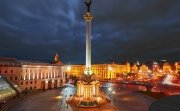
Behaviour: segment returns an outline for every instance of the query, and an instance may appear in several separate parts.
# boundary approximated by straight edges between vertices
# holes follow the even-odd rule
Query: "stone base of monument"
[[[68,104],[73,108],[71,109],[84,108],[92,108],[99,107],[103,105],[105,105],[105,104],[110,102],[110,99],[104,96],[93,97],[92,99],[82,99],[82,97],[73,96],[69,98],[68,97],[67,104]]]
[[[77,86],[77,95],[73,96],[72,95],[69,99],[68,97],[67,104],[68,104],[73,107],[82,108],[88,108],[99,107],[111,101],[109,100],[111,99],[107,98],[107,96],[102,94],[100,90],[100,82],[96,80],[95,79],[94,74],[92,75],[87,75],[83,74],[80,80],[78,81]]]

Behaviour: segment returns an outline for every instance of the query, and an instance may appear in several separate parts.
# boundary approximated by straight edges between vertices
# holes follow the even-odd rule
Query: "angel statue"
[[[90,11],[91,0],[86,0],[85,3],[87,7],[87,12],[91,12]]]

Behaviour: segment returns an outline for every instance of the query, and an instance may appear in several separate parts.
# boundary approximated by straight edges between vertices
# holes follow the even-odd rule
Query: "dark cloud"
[[[107,60],[130,61],[142,60],[142,61],[166,58],[170,60],[179,60],[180,52],[180,13],[180,0],[152,0],[148,1],[136,0],[93,0],[92,11],[94,18],[92,22],[92,57],[93,63],[100,63],[107,62]],[[52,61],[54,53],[58,52],[63,62],[68,63],[69,61],[72,63],[85,63],[85,23],[83,17],[85,9],[84,0],[12,0],[0,0],[0,56],[15,57],[21,59],[27,59],[47,61]]]

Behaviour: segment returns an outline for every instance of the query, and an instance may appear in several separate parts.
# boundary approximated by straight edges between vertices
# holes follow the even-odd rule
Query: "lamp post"
[[[111,76],[112,68],[110,65],[109,68],[108,68],[110,72],[110,79],[112,79],[112,74]]]
[[[67,81],[65,82],[69,82],[69,79],[71,71],[71,66],[69,64],[66,68],[67,74]]]
[[[99,105],[99,111],[100,109],[100,97],[97,97],[98,107]]]
[[[71,71],[71,66],[70,65],[66,67],[68,68],[66,69],[68,73],[69,72]]]
[[[113,100],[115,104],[115,96],[116,92],[114,91],[112,92],[113,96]]]
[[[99,102],[100,98],[98,96],[97,101],[99,105]]]
[[[112,88],[110,87],[108,88],[109,94],[110,99],[111,98],[111,94]]]
[[[107,89],[110,91],[113,89],[110,87]]]

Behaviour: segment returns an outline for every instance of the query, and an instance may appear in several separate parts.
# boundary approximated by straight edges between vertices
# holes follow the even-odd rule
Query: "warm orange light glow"
[[[115,94],[117,92],[114,91],[111,93]]]
[[[122,98],[122,100],[126,101],[130,101],[131,99],[127,97],[123,97],[125,98]]]
[[[113,69],[110,65],[108,69],[111,71],[113,70]]]
[[[67,71],[70,71],[71,70],[71,66],[68,66],[67,69]]]
[[[52,98],[56,99],[62,99],[64,97],[60,96],[57,96]]]
[[[113,89],[110,87],[107,89],[110,91]]]

